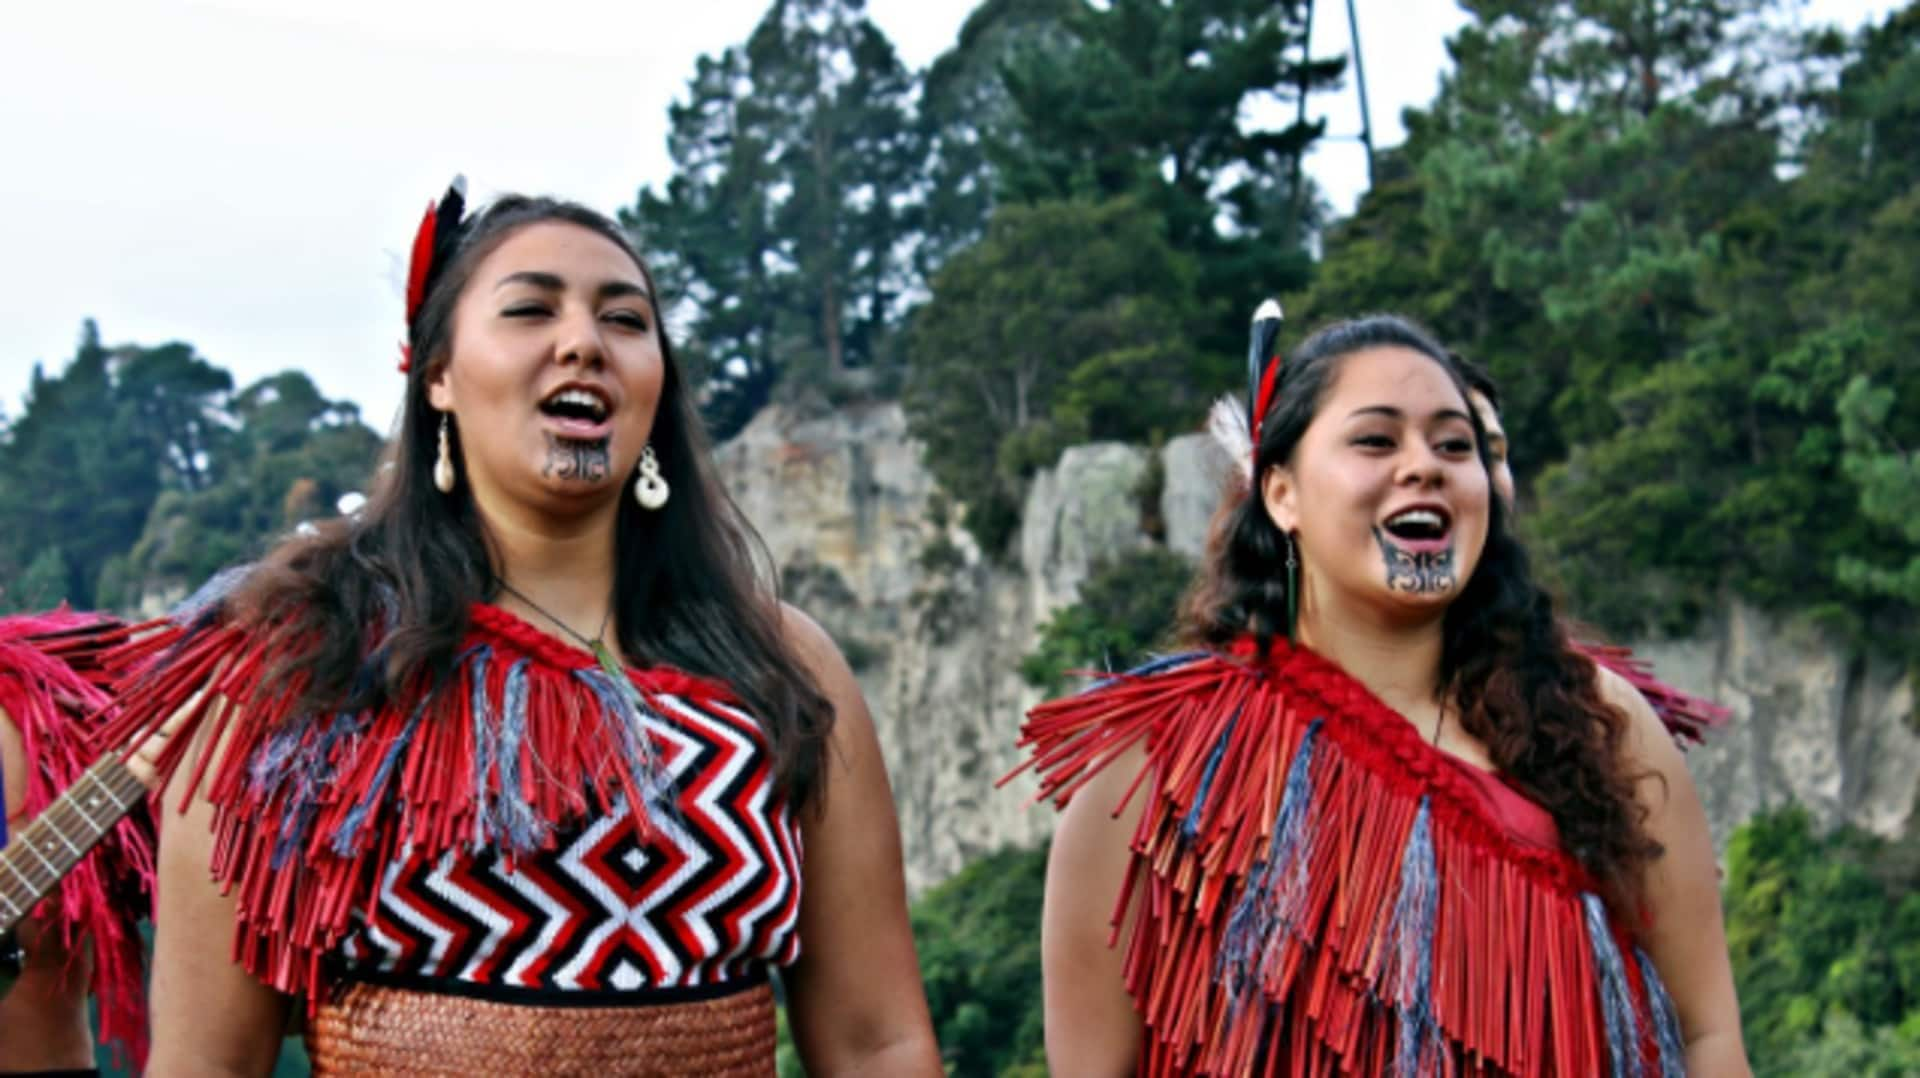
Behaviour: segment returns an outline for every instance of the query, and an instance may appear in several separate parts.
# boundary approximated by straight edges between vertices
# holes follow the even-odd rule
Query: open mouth
[[[610,433],[608,421],[612,411],[611,399],[599,388],[575,384],[561,387],[542,400],[538,406],[540,412],[551,421],[551,429],[564,437],[574,439],[604,439]]]
[[[1434,507],[1414,507],[1399,511],[1386,519],[1382,526],[1387,533],[1412,549],[1428,549],[1444,545],[1449,538],[1451,521],[1445,510]]]
[[[540,403],[540,410],[546,415],[557,418],[597,424],[604,421],[610,411],[609,403],[604,396],[596,391],[577,387],[568,387],[555,392]]]

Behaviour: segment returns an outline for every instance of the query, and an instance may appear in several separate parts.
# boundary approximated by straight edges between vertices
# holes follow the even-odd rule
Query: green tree
[[[1859,486],[1862,514],[1897,531],[1906,542],[1905,560],[1885,567],[1876,559],[1847,555],[1840,560],[1841,581],[1864,593],[1890,596],[1914,607],[1920,607],[1920,452],[1899,447],[1884,433],[1890,425],[1894,395],[1891,390],[1876,387],[1863,376],[1855,376],[1839,402],[1845,448],[1842,461],[1844,472]]]
[[[918,119],[926,155],[928,174],[915,259],[920,276],[928,277],[953,254],[983,237],[994,206],[997,181],[994,159],[1012,152],[1004,144],[1019,137],[1018,114],[1002,73],[1007,65],[1025,52],[1056,53],[1071,47],[1065,19],[1076,9],[1075,0],[985,0],[968,15],[953,46],[936,58],[922,76]]]
[[[1007,849],[981,858],[921,896],[911,909],[912,924],[936,1035],[950,1075],[987,1076],[1044,1072],[1039,919],[1044,892],[1047,854],[1045,847],[1034,850]]]
[[[1311,267],[1305,241],[1318,213],[1317,201],[1293,190],[1294,164],[1322,130],[1319,121],[1250,129],[1243,118],[1257,102],[1284,106],[1336,80],[1344,60],[1302,61],[1306,5],[1296,0],[1119,0],[1099,6],[1080,0],[1065,20],[1069,45],[1063,50],[1046,41],[1021,50],[1001,70],[1017,118],[1012,130],[991,143],[1001,193],[1012,202],[1132,197],[1162,221],[1172,246],[1192,256],[1198,273],[1196,332],[1208,363],[1203,380],[1217,390],[1229,387],[1244,346],[1241,317],[1267,295],[1305,285]]]
[[[919,138],[908,107],[915,85],[888,40],[864,13],[864,0],[775,0],[744,45],[698,60],[687,98],[670,109],[669,150],[676,172],[661,193],[645,187],[621,219],[640,236],[671,298],[687,303],[693,374],[707,388],[709,418],[722,438],[743,424],[785,377],[789,395],[809,388],[834,390],[849,369],[884,365],[888,332],[898,318],[901,298],[914,284],[909,253],[920,161]]]
[[[0,578],[17,576],[54,543],[62,549],[69,579],[59,592],[79,607],[95,605],[95,587],[105,563],[133,543],[152,504],[165,487],[204,482],[212,465],[208,453],[220,437],[215,420],[231,381],[183,345],[105,347],[94,322],[85,323],[75,356],[59,375],[50,377],[36,366],[24,409],[0,449]]]
[[[1920,877],[1910,851],[1902,855],[1891,844],[1847,828],[1820,836],[1805,810],[1792,807],[1753,818],[1736,831],[1728,845],[1723,893],[1728,938],[1749,1052],[1759,1074],[1804,1074],[1815,1060],[1865,1062],[1864,1054],[1912,1055],[1920,1034]],[[1867,1067],[1854,1073],[1895,1073]]]
[[[357,405],[326,400],[302,372],[289,371],[254,382],[234,397],[230,414],[236,426],[213,466],[218,479],[201,490],[169,490],[157,498],[136,542],[109,562],[101,578],[100,605],[128,609],[138,606],[147,593],[197,585],[223,567],[261,555],[271,543],[306,522],[335,515],[341,495],[366,489],[380,445],[379,437],[360,421]]]
[[[42,611],[55,607],[69,599],[68,590],[72,575],[61,548],[57,545],[44,548],[26,568],[13,585],[0,594],[0,606],[9,611]]]
[[[1036,468],[1052,464],[1062,448],[1090,438],[1144,441],[1159,432],[1190,424],[1200,411],[1203,390],[1193,375],[1197,357],[1189,333],[1194,278],[1190,261],[1172,249],[1154,217],[1136,204],[1124,201],[1096,206],[1073,202],[1001,206],[984,240],[952,257],[932,280],[932,298],[911,317],[907,342],[911,363],[904,401],[911,428],[926,447],[926,462],[944,488],[967,505],[964,521],[989,551],[1000,552],[1015,528],[1027,480]]]
[[[1152,650],[1166,646],[1172,635],[1181,599],[1193,579],[1195,566],[1185,557],[1159,547],[1149,547],[1120,556],[1097,566],[1082,585],[1077,601],[1055,612],[1042,628],[1034,650],[1022,659],[1021,672],[1029,683],[1054,695],[1062,691],[1074,671],[1127,669],[1146,659]]]

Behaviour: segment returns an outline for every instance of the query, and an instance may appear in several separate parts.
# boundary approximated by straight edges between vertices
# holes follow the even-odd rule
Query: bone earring
[[[643,450],[634,487],[634,495],[639,505],[648,510],[657,510],[666,504],[670,495],[670,487],[661,474],[656,454],[649,443]]]
[[[434,468],[434,484],[441,493],[452,493],[456,483],[456,474],[449,447],[449,417],[444,411],[441,415],[438,436],[438,453]]]

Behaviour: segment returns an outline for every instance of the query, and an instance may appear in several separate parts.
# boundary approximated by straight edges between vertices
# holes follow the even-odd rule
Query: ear
[[[1297,487],[1289,470],[1284,465],[1275,465],[1268,468],[1261,478],[1261,496],[1268,516],[1281,531],[1291,533],[1297,530],[1299,517],[1297,499]]]
[[[442,412],[450,412],[454,410],[455,402],[449,376],[450,363],[442,362],[428,374],[427,385],[427,394],[430,405],[436,410]]]

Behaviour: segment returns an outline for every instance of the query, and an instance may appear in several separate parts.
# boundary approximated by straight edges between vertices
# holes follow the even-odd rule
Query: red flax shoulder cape
[[[1124,977],[1146,1029],[1140,1072],[1145,1075],[1679,1075],[1685,1066],[1677,1019],[1650,962],[1606,909],[1583,867],[1559,849],[1522,841],[1505,828],[1468,777],[1355,680],[1315,654],[1277,641],[1268,661],[1206,653],[1168,658],[1033,710],[1021,737],[1045,797],[1061,805],[1120,754],[1141,745],[1148,761],[1126,796],[1146,801],[1132,845],[1134,870],[1117,902],[1114,924],[1131,902],[1138,911],[1125,946]]]
[[[117,642],[123,629],[111,618],[64,609],[0,618],[0,706],[19,728],[28,765],[23,814],[31,821],[80,778],[96,758],[90,734],[108,719],[112,702],[101,660],[102,650]],[[132,1053],[136,1066],[144,1063],[146,1036],[142,946],[137,925],[150,908],[154,866],[152,837],[142,810],[113,827],[99,846],[73,867],[38,908],[39,919],[56,933],[70,956],[92,952],[91,990],[99,1004],[103,1038]]]
[[[496,607],[476,603],[454,669],[443,683],[362,711],[310,715],[295,710],[305,683],[270,678],[285,652],[223,617],[217,603],[186,622],[159,622],[109,656],[122,704],[108,737],[128,744],[182,715],[158,764],[164,776],[188,767],[177,809],[199,790],[214,806],[212,877],[237,898],[233,959],[266,984],[318,1006],[327,987],[326,960],[377,897],[379,868],[407,849],[434,855],[458,847],[495,845],[516,856],[547,848],[561,825],[610,812],[617,798],[634,807],[635,827],[673,812],[670,789],[639,715],[663,694],[703,703],[737,704],[726,686],[666,668],[626,671],[633,691],[622,689],[585,654],[566,647]],[[386,653],[376,645],[363,661],[362,678],[381,677]],[[189,754],[197,732],[207,745],[226,743],[217,765],[209,753]]]

